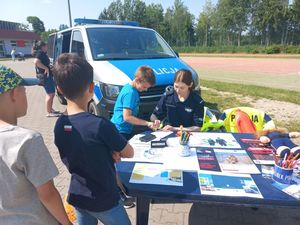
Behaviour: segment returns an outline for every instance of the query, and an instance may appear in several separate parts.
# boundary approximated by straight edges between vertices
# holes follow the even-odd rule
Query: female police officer
[[[202,98],[194,91],[194,84],[192,75],[189,70],[181,69],[176,72],[174,80],[174,87],[167,90],[161,98],[154,110],[152,114],[150,119],[151,121],[160,120],[164,120],[165,122],[163,130],[172,130],[172,131],[181,129],[181,126],[183,130],[192,131],[199,131],[199,128],[203,125],[204,107],[204,102]]]

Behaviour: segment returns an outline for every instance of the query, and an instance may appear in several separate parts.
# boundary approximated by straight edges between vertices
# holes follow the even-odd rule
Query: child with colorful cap
[[[32,85],[32,79],[24,79],[11,69],[0,65],[0,164],[0,224],[12,225],[13,224],[45,224],[50,225],[67,224],[71,224],[67,217],[59,194],[53,183],[53,178],[58,175],[58,171],[40,134],[34,131],[18,126],[17,125],[17,119],[26,115],[27,109],[27,100],[24,85]]]

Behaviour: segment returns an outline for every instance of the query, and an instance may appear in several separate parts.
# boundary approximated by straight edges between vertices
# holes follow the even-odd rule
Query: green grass
[[[269,99],[295,103],[300,105],[300,92],[291,91],[287,91],[279,89],[260,87],[252,85],[247,85],[233,84],[222,82],[213,82],[206,80],[201,80],[201,86],[213,89],[215,90],[202,90],[201,94],[206,103],[206,106],[217,111],[221,112],[226,109],[235,107],[240,106],[244,106],[253,107],[250,103],[242,101],[234,96],[226,95],[218,91],[233,93],[239,94],[243,96],[249,96],[255,99],[261,98],[265,98]],[[300,119],[296,120],[292,120],[278,121],[274,121],[278,127],[284,127],[291,131],[298,131],[300,126]]]
[[[246,103],[246,104],[235,97],[228,96],[224,96],[214,91],[208,90],[202,90],[201,94],[202,98],[205,100],[205,105],[210,108],[213,109],[217,110],[220,112],[221,112],[226,109],[238,106],[247,106],[251,107],[252,106],[248,103]]]
[[[274,121],[277,127],[282,127],[286,128],[290,131],[299,131],[300,125],[300,121],[295,121],[292,123],[285,121]]]
[[[243,85],[241,84],[221,82],[217,81],[201,80],[201,86],[218,90],[219,91],[230,92],[239,94],[245,96],[250,96],[254,98],[255,99],[264,98],[272,100],[276,100],[281,101],[293,103],[300,105],[300,92],[295,91],[291,91],[280,89],[271,88],[252,85]]]

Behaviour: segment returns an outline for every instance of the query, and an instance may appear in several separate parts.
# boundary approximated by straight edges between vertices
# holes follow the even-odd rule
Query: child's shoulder
[[[21,140],[26,140],[35,139],[41,137],[41,135],[39,132],[26,128],[19,126],[11,125],[1,129],[3,131],[5,131],[6,137],[7,135],[10,139]]]
[[[20,126],[10,125],[5,128],[7,132],[13,132],[17,134],[26,134],[30,136],[40,136],[40,133],[36,131]]]

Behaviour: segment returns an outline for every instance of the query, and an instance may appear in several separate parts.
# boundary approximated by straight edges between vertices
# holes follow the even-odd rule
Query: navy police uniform
[[[185,127],[197,126],[202,127],[203,123],[204,111],[204,102],[202,98],[195,92],[190,92],[188,98],[183,102],[180,101],[176,92],[172,88],[166,91],[159,101],[153,112],[154,115],[160,120],[164,120],[164,125],[170,125],[176,127],[181,125]]]

